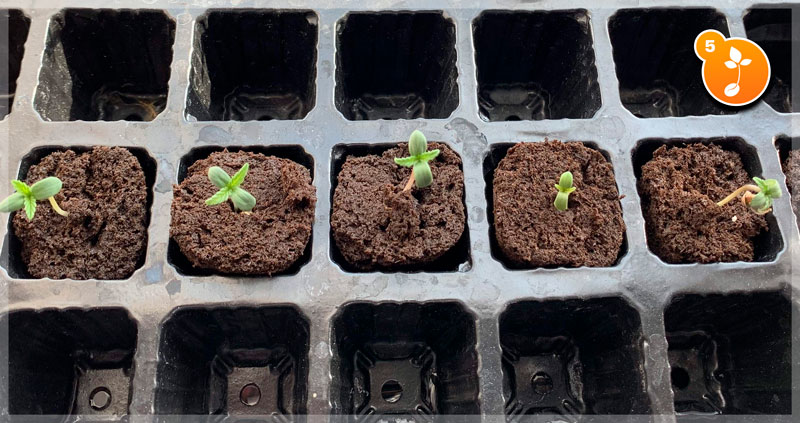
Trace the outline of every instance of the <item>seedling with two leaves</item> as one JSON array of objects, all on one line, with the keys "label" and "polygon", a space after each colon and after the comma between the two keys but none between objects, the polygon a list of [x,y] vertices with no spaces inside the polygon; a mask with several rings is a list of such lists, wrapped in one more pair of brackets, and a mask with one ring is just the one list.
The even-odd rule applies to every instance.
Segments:
[{"label": "seedling with two leaves", "polygon": [[410,136],[408,145],[410,157],[398,158],[393,159],[398,166],[411,167],[412,171],[408,181],[404,187],[403,192],[410,191],[414,184],[419,188],[424,188],[429,186],[433,180],[432,172],[428,162],[436,158],[439,154],[441,150],[435,149],[427,152],[427,140],[424,134],[418,130],[414,130]]},{"label": "seedling with two leaves", "polygon": [[51,207],[60,215],[65,217],[69,214],[59,206],[54,197],[62,189],[62,181],[56,177],[47,177],[29,186],[23,182],[18,180],[12,180],[11,183],[16,191],[0,203],[0,211],[5,213],[19,210],[24,208],[28,221],[33,220],[37,205],[37,201],[49,200]]},{"label": "seedling with two leaves", "polygon": [[742,198],[742,202],[757,214],[762,215],[772,211],[773,200],[781,197],[781,191],[776,179],[769,179],[765,180],[757,177],[752,178],[757,185],[748,184],[744,185],[736,190],[725,198],[717,203],[717,206],[723,206],[736,198],[743,193]]},{"label": "seedling with two leaves", "polygon": [[249,163],[245,163],[231,178],[221,167],[213,166],[208,169],[208,176],[212,183],[220,190],[204,202],[208,205],[215,205],[220,204],[230,199],[236,210],[240,210],[244,212],[248,212],[252,210],[256,203],[256,199],[248,192],[240,187],[244,180],[249,169]]}]

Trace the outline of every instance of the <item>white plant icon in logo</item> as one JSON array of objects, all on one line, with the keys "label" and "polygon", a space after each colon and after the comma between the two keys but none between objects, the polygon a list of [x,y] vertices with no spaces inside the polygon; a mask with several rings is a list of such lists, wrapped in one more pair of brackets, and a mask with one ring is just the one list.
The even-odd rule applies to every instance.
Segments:
[{"label": "white plant icon in logo", "polygon": [[732,97],[739,93],[740,89],[741,72],[742,72],[741,66],[747,66],[751,64],[751,59],[743,59],[740,51],[734,47],[731,47],[730,52],[730,60],[725,62],[725,66],[730,69],[738,68],[738,70],[736,82],[727,85],[724,90],[724,94],[729,97]]}]

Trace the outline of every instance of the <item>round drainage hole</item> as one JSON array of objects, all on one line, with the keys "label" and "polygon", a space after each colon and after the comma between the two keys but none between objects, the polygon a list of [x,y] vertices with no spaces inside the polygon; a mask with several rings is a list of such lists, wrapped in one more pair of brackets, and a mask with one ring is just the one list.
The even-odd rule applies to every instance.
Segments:
[{"label": "round drainage hole", "polygon": [[261,398],[261,394],[260,389],[256,384],[246,384],[241,390],[240,393],[240,400],[244,405],[249,406],[254,406],[258,404]]},{"label": "round drainage hole", "polygon": [[553,389],[553,382],[550,376],[543,372],[538,372],[532,377],[531,381],[533,388],[534,392],[540,395],[545,395],[550,393]]},{"label": "round drainage hole", "polygon": [[395,403],[400,400],[402,396],[403,390],[402,386],[395,380],[389,380],[384,383],[381,388],[381,395],[383,399],[387,402],[391,403]]},{"label": "round drainage hole", "polygon": [[672,385],[677,388],[681,390],[685,389],[689,386],[690,382],[690,378],[689,374],[685,369],[676,367],[671,370],[671,377]]},{"label": "round drainage hole", "polygon": [[102,411],[109,407],[111,403],[111,394],[108,388],[104,387],[98,387],[91,392],[89,396],[89,403],[91,408],[96,411]]}]

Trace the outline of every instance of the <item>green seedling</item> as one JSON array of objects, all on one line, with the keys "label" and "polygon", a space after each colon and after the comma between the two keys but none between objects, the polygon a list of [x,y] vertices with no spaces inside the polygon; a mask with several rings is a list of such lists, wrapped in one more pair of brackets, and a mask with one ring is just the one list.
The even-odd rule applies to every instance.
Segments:
[{"label": "green seedling", "polygon": [[245,163],[239,171],[231,178],[222,168],[215,166],[209,168],[208,172],[208,176],[212,183],[220,190],[204,202],[208,205],[215,205],[220,204],[230,199],[233,204],[235,209],[248,212],[255,206],[256,200],[251,194],[240,187],[244,180],[249,169],[249,163]]},{"label": "green seedling", "polygon": [[12,180],[11,183],[16,192],[11,195],[0,203],[0,212],[11,212],[25,208],[26,217],[29,221],[33,219],[36,211],[37,201],[49,200],[50,204],[54,211],[60,215],[65,217],[69,214],[60,207],[54,197],[62,189],[62,181],[56,177],[47,177],[29,186],[23,182],[18,180]]},{"label": "green seedling", "polygon": [[411,157],[397,158],[393,159],[398,166],[411,167],[412,171],[408,181],[404,187],[403,192],[409,191],[415,183],[418,188],[424,188],[430,185],[433,180],[432,172],[428,162],[436,158],[439,154],[441,150],[435,149],[427,152],[427,140],[423,133],[418,130],[414,130],[410,136],[408,146]]},{"label": "green seedling", "polygon": [[558,192],[554,204],[555,208],[560,211],[564,211],[568,209],[568,200],[569,194],[575,191],[576,189],[573,185],[573,176],[571,172],[568,171],[561,174],[559,179],[559,183],[554,185]]},{"label": "green seedling", "polygon": [[781,191],[779,186],[777,180],[773,179],[764,180],[757,177],[752,178],[757,185],[747,184],[739,188],[722,200],[717,203],[718,206],[723,206],[736,198],[743,193],[742,198],[742,202],[757,214],[762,215],[772,211],[773,200],[781,197]]}]

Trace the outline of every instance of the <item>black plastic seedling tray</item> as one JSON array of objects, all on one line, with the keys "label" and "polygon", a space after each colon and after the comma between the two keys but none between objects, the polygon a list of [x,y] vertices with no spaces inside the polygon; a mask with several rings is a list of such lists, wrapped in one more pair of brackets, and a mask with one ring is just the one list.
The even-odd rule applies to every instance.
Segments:
[{"label": "black plastic seedling tray", "polygon": [[[1,225],[0,342],[0,419],[26,421],[126,420],[132,422],[210,421],[265,418],[283,421],[396,421],[398,414],[408,421],[706,421],[790,422],[800,416],[800,305],[793,265],[800,258],[798,226],[787,194],[776,201],[767,233],[757,240],[755,262],[674,265],[663,262],[648,247],[637,182],[641,167],[659,144],[715,143],[740,154],[750,175],[776,178],[786,193],[781,161],[800,138],[799,96],[791,81],[800,68],[800,6],[768,1],[471,1],[339,2],[228,0],[195,3],[169,0],[61,1],[6,0],[0,13],[0,58],[9,65],[0,72],[0,194],[48,152],[99,145],[128,147],[142,164],[150,194],[147,251],[133,275],[125,280],[56,280],[31,278],[21,260],[19,243],[8,225]],[[316,217],[308,250],[294,267],[274,277],[244,277],[196,271],[169,238],[171,192],[192,162],[223,148],[257,151],[289,158],[309,167],[317,193]],[[335,177],[346,155],[373,153],[405,140],[415,128],[453,148],[463,159],[467,229],[452,253],[425,267],[361,273],[346,265],[333,242],[329,223]],[[602,152],[614,168],[626,229],[619,260],[609,268],[518,268],[504,259],[493,236],[492,173],[513,142],[542,142],[545,138],[581,142]],[[738,110],[717,104],[704,91],[692,42],[699,32],[710,28],[760,42],[772,61],[772,81],[763,99]]]}]

